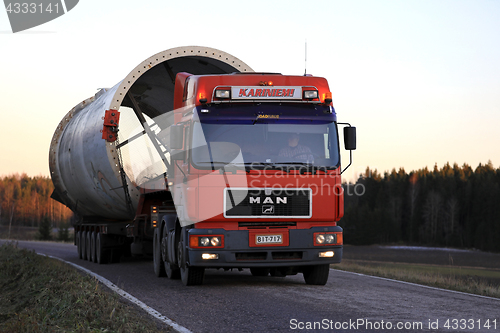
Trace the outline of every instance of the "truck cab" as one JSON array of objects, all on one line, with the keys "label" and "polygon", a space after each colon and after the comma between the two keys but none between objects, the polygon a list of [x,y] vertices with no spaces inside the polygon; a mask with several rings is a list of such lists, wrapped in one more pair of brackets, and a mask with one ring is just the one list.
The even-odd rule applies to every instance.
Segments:
[{"label": "truck cab", "polygon": [[[323,285],[327,283],[330,264],[339,263],[342,257],[343,233],[337,223],[343,215],[343,191],[341,185],[341,171],[338,126],[331,93],[325,78],[310,76],[288,76],[270,73],[238,73],[219,75],[193,75],[183,72],[176,75],[172,125],[164,128],[165,154],[168,166],[165,179],[169,199],[152,207],[151,226],[154,230],[153,248],[155,273],[159,276],[166,275],[170,278],[181,278],[185,285],[203,284],[205,269],[249,269],[254,276],[282,276],[302,273],[307,284]],[[348,130],[346,148],[355,148],[353,127]]]}]

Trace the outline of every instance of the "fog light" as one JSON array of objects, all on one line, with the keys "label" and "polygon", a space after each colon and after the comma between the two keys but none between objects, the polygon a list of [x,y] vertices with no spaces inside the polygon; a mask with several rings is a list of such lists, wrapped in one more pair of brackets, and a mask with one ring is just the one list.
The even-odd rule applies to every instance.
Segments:
[{"label": "fog light", "polygon": [[334,252],[332,251],[328,251],[324,252],[320,252],[319,255],[320,258],[329,258],[334,257]]},{"label": "fog light", "polygon": [[218,254],[214,254],[204,253],[202,255],[202,259],[205,260],[214,260],[219,259],[219,255]]}]

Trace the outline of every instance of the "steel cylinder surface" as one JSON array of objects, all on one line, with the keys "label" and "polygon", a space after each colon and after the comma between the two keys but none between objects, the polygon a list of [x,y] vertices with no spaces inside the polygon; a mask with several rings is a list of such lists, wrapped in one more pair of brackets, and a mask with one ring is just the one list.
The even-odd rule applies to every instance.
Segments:
[{"label": "steel cylinder surface", "polygon": [[221,74],[235,72],[252,72],[251,68],[237,58],[218,50],[206,47],[190,46],[170,49],[159,53],[145,60],[112,88],[100,90],[97,94],[74,107],[62,120],[56,130],[52,139],[49,156],[51,176],[55,187],[53,198],[61,202],[82,217],[115,220],[128,220],[133,219],[139,200],[141,184],[151,180],[155,175],[160,177],[165,170],[158,153],[145,132],[153,130],[158,133],[165,129],[155,119],[163,119],[173,109],[175,77],[180,71],[198,75],[209,74]]}]

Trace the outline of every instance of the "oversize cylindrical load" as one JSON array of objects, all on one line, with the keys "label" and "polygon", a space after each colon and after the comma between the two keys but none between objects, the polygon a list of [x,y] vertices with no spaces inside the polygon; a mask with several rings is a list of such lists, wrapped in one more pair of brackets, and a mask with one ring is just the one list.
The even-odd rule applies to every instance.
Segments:
[{"label": "oversize cylindrical load", "polygon": [[165,167],[158,151],[159,147],[150,140],[146,132],[153,131],[158,135],[163,129],[159,123],[154,121],[173,110],[175,76],[180,72],[188,72],[195,75],[212,74],[222,74],[236,72],[253,72],[250,67],[234,56],[212,48],[194,46],[174,48],[161,52],[145,60],[120,82],[110,89],[102,89],[95,95],[75,106],[62,120],[55,131],[50,148],[49,162],[51,175],[55,188],[52,197],[66,205],[77,214],[88,219],[94,218],[116,220],[128,220],[133,219],[140,195],[139,189],[141,185],[165,173]]}]

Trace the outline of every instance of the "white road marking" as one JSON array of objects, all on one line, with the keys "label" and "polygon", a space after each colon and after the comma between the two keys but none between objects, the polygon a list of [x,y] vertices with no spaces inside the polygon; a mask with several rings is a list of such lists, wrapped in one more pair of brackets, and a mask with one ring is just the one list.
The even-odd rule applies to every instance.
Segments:
[{"label": "white road marking", "polygon": [[330,268],[330,270],[333,270],[337,272],[341,272],[349,274],[352,274],[360,276],[373,278],[388,281],[400,283],[415,286],[429,289],[434,290],[447,292],[471,296],[488,299],[491,300],[500,301],[500,298],[497,298],[486,296],[474,294],[458,291],[428,286],[404,281],[392,279],[364,274],[360,273],[353,272]]},{"label": "white road marking", "polygon": [[103,284],[124,298],[137,305],[147,312],[147,313],[173,328],[176,332],[181,333],[192,333],[191,331],[184,327],[176,323],[167,317],[163,315],[156,310],[150,307],[133,296],[118,287],[110,281],[103,277],[83,267],[68,261],[64,260],[60,258],[40,253],[37,254],[45,256],[55,259],[59,260],[70,265],[96,278]]}]

